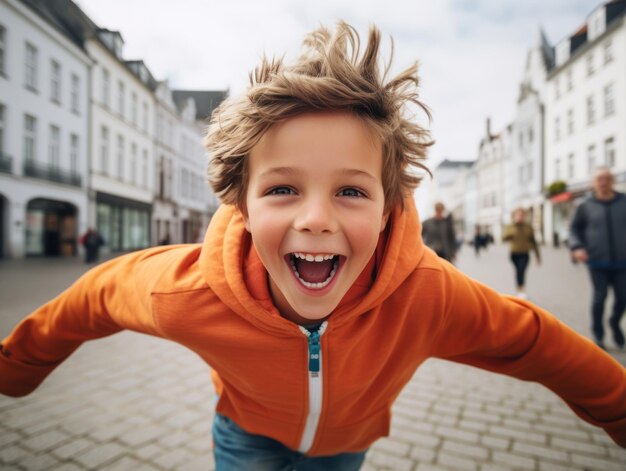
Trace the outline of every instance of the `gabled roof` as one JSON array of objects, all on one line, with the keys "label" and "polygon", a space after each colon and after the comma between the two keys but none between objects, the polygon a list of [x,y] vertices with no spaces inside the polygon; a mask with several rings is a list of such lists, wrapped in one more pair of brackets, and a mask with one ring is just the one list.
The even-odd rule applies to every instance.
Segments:
[{"label": "gabled roof", "polygon": [[229,94],[228,90],[206,91],[178,90],[172,90],[172,97],[179,111],[183,109],[188,98],[192,98],[195,102],[196,108],[196,120],[199,121],[209,120],[213,111]]}]

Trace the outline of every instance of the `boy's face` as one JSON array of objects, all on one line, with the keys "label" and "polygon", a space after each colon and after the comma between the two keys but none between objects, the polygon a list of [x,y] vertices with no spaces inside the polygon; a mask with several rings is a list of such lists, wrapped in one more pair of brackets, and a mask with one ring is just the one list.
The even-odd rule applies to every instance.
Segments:
[{"label": "boy's face", "polygon": [[382,181],[382,147],[361,120],[349,114],[324,112],[306,114],[289,119],[272,127],[252,150],[249,157],[249,177],[245,216],[246,228],[251,234],[256,249],[269,274],[270,291],[275,304],[283,316],[301,325],[325,318],[334,310],[372,257],[380,233],[385,227],[388,215],[384,213],[384,195]]}]

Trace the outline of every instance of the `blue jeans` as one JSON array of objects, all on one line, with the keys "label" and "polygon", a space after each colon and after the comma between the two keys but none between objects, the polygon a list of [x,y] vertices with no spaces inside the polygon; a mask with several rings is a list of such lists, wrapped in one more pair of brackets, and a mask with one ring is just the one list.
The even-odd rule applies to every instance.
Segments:
[{"label": "blue jeans", "polygon": [[525,275],[529,262],[529,253],[511,253],[510,256],[511,260],[515,267],[516,275],[516,279],[517,287],[520,288],[525,285]]},{"label": "blue jeans", "polygon": [[289,471],[293,470],[302,471],[358,471],[365,459],[365,451],[357,453],[344,453],[332,456],[310,457],[288,448],[279,442],[270,438],[248,433],[227,417],[216,412],[212,430],[216,471]]},{"label": "blue jeans", "polygon": [[624,336],[620,327],[620,323],[626,309],[626,270],[622,269],[604,269],[590,268],[589,271],[593,286],[592,311],[592,330],[597,342],[602,342],[604,337],[604,327],[603,322],[605,303],[607,296],[609,287],[613,287],[614,302],[611,316],[609,322],[612,329],[615,342],[620,347],[624,345]]}]

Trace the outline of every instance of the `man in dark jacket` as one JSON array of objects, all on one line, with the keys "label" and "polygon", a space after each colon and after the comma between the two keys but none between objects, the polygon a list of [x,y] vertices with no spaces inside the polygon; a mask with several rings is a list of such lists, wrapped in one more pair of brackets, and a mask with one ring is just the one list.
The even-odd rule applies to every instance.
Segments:
[{"label": "man in dark jacket", "polygon": [[587,264],[593,285],[592,318],[592,329],[597,344],[604,348],[604,332],[603,319],[604,305],[609,286],[612,286],[615,299],[612,314],[609,321],[615,343],[619,348],[624,348],[624,334],[619,324],[626,308],[626,196],[614,190],[614,177],[608,168],[602,167],[597,169],[592,180],[593,194],[578,207],[571,224],[569,241],[573,259]]},{"label": "man in dark jacket", "polygon": [[451,262],[455,260],[457,245],[452,215],[444,216],[445,207],[443,203],[437,202],[434,207],[435,211],[435,216],[424,221],[422,231],[422,236],[425,244],[435,251],[437,255]]}]

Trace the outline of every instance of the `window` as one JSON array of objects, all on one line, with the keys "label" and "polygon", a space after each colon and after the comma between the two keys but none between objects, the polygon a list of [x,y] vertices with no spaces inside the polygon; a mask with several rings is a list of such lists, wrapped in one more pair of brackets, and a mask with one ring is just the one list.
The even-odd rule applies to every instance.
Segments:
[{"label": "window", "polygon": [[123,179],[124,150],[125,144],[123,135],[118,135],[117,144],[117,178],[121,180]]},{"label": "window", "polygon": [[26,162],[32,162],[35,160],[36,140],[36,118],[30,115],[24,115],[24,142],[23,157]]},{"label": "window", "polygon": [[560,86],[558,76],[555,80],[554,88],[555,92],[555,98],[557,101],[560,97]]},{"label": "window", "polygon": [[531,126],[528,131],[528,142],[531,143],[533,142],[534,135],[533,133],[533,129]]},{"label": "window", "polygon": [[80,98],[80,79],[76,74],[72,74],[71,79],[71,95],[70,99],[71,105],[71,111],[76,114],[79,114]]},{"label": "window", "polygon": [[603,47],[604,57],[604,63],[606,64],[612,61],[613,59],[613,51],[612,44],[610,40],[609,40],[604,43]]},{"label": "window", "polygon": [[[523,132],[520,132],[519,135],[519,148],[522,149],[523,149],[524,145],[524,136]],[[184,147],[185,147],[184,144],[186,143],[183,143],[183,155],[187,155],[186,154]]]},{"label": "window", "polygon": [[143,127],[144,131],[148,132],[148,104],[145,102],[143,102]]},{"label": "window", "polygon": [[559,158],[558,157],[555,161],[555,180],[560,180],[561,178],[561,159]]},{"label": "window", "polygon": [[26,88],[36,92],[37,89],[37,70],[38,52],[34,45],[29,44],[31,43],[26,43],[25,48],[25,75],[24,84]]},{"label": "window", "polygon": [[604,87],[604,115],[607,116],[613,115],[615,111],[614,88],[613,84],[609,84]]},{"label": "window", "polygon": [[124,117],[125,105],[125,90],[124,83],[120,81],[118,83],[118,112],[121,117]]},{"label": "window", "polygon": [[555,140],[558,141],[559,141],[561,136],[560,129],[560,118],[556,117],[558,118],[555,118]]},{"label": "window", "polygon": [[587,149],[587,169],[590,174],[594,172],[595,170],[596,165],[595,150],[595,145],[590,145]]},{"label": "window", "polygon": [[590,52],[586,59],[587,75],[589,76],[593,75],[594,71],[595,71],[594,66],[594,58],[592,53]]},{"label": "window", "polygon": [[108,175],[109,148],[109,129],[105,126],[101,126],[101,141],[100,164],[100,169],[102,174]]},{"label": "window", "polygon": [[50,125],[49,155],[49,161],[51,169],[58,169],[60,166],[60,129],[54,125]]},{"label": "window", "polygon": [[573,89],[573,75],[572,68],[569,68],[566,74],[567,80],[567,87],[568,91],[572,91]]},{"label": "window", "polygon": [[573,134],[574,130],[574,122],[573,109],[569,109],[567,113],[567,126],[568,134]]},{"label": "window", "polygon": [[615,167],[615,145],[613,137],[605,139],[604,146],[604,160],[606,165],[610,167]]},{"label": "window", "polygon": [[59,63],[51,59],[51,67],[50,100],[60,105],[61,97],[61,67]]},{"label": "window", "polygon": [[132,123],[136,125],[138,124],[137,101],[137,95],[134,91],[131,96],[131,119]]},{"label": "window", "polygon": [[130,180],[133,184],[137,183],[137,147],[136,143],[132,143],[131,146],[130,179]]},{"label": "window", "polygon": [[0,104],[0,157],[2,157],[4,153],[4,149],[5,121],[5,106]]},{"label": "window", "polygon": [[575,154],[571,153],[568,156],[568,178],[570,179],[574,178],[575,174],[575,164],[574,155]]},{"label": "window", "polygon": [[149,187],[148,186],[148,152],[145,148],[143,151],[142,162],[142,186],[145,188]]},{"label": "window", "polygon": [[102,71],[102,102],[105,107],[108,107],[110,104],[110,75],[108,70],[103,68]]},{"label": "window", "polygon": [[6,73],[5,67],[6,43],[6,30],[4,26],[0,25],[0,76],[4,76]]},{"label": "window", "polygon": [[594,100],[592,95],[591,95],[587,97],[587,124],[592,125],[595,121],[595,107]]},{"label": "window", "polygon": [[70,169],[72,174],[79,174],[79,139],[77,134],[71,134],[70,139]]}]

